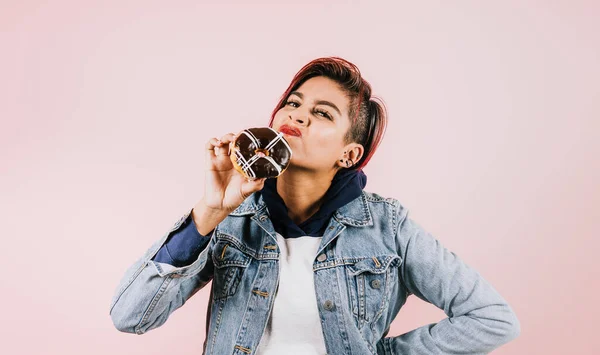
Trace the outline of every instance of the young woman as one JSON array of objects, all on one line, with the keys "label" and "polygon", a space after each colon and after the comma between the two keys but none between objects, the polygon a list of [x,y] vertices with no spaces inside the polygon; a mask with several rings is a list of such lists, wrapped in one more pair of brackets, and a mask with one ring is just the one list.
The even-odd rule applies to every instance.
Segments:
[{"label": "young woman", "polygon": [[[204,197],[137,261],[128,269],[116,291],[110,310],[114,324],[120,331],[142,334],[163,324],[171,313],[212,280],[204,354],[485,354],[516,338],[520,332],[520,323],[510,306],[485,279],[410,218],[407,209],[396,200],[365,191],[366,177],[362,169],[373,155],[383,136],[387,118],[383,103],[372,96],[371,87],[352,63],[336,57],[316,59],[304,66],[295,76],[273,113],[269,127],[283,133],[293,152],[289,167],[277,179],[248,181],[233,167],[227,146],[236,136],[230,133],[206,142],[206,176]],[[390,325],[411,294],[442,309],[448,317],[440,322],[423,326],[396,337],[386,337]]]}]

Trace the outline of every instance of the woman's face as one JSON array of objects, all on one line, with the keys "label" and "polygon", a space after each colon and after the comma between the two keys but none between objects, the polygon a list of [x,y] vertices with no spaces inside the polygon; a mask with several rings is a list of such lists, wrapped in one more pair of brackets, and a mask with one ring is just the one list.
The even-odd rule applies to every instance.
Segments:
[{"label": "woman's face", "polygon": [[[325,77],[313,77],[305,82],[296,90],[289,95],[284,106],[275,115],[272,127],[278,132],[282,130],[282,126],[286,125],[300,132],[300,136],[284,134],[293,152],[291,164],[297,167],[302,167],[313,170],[329,170],[337,166],[346,167],[340,160],[344,157],[344,152],[352,150],[356,155],[356,148],[362,153],[362,146],[356,143],[344,144],[344,136],[350,127],[350,122],[348,114],[349,100],[344,92],[335,81]],[[361,156],[348,156],[356,163]]]}]

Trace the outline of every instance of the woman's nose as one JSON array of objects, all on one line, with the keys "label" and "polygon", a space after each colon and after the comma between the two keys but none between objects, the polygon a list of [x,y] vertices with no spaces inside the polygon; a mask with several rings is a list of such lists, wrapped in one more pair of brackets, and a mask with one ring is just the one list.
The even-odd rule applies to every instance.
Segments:
[{"label": "woman's nose", "polygon": [[298,123],[300,125],[304,125],[308,124],[308,116],[304,114],[297,112],[294,113],[289,115],[289,118],[294,121]]},{"label": "woman's nose", "polygon": [[304,125],[306,121],[300,118],[296,117],[294,118],[290,116],[291,119],[301,125]]}]

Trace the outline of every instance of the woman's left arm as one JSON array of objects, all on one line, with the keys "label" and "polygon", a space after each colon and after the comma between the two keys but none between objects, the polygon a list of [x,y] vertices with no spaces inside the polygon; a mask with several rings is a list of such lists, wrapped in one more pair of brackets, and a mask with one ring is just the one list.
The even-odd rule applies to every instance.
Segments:
[{"label": "woman's left arm", "polygon": [[443,310],[448,317],[439,322],[423,326],[396,337],[382,339],[378,347],[386,354],[420,355],[443,354],[486,354],[517,337],[520,333],[520,323],[512,309],[495,288],[482,277],[479,273],[464,262],[455,254],[444,247],[437,239],[408,217],[408,211],[400,206],[399,220],[396,232],[397,250],[403,261],[400,267],[401,278],[410,292],[421,299],[434,305]]}]

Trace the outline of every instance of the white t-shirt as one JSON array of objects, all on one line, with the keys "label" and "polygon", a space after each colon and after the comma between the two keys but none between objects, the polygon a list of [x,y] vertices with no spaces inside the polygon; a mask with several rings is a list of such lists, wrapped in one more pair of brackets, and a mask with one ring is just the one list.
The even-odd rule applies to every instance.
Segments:
[{"label": "white t-shirt", "polygon": [[316,299],[314,280],[313,263],[321,241],[322,237],[316,237],[306,236],[294,238],[284,238],[277,232],[277,240],[280,250],[280,279],[271,314],[256,354],[261,355],[325,355],[326,351]]}]

